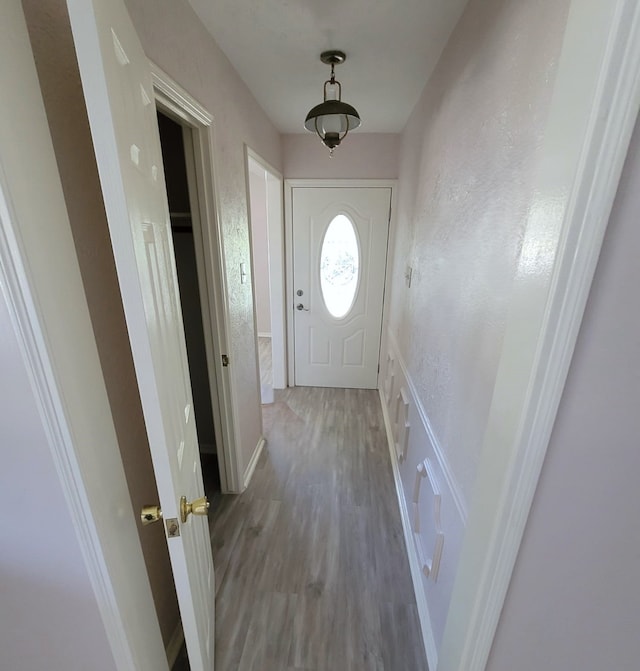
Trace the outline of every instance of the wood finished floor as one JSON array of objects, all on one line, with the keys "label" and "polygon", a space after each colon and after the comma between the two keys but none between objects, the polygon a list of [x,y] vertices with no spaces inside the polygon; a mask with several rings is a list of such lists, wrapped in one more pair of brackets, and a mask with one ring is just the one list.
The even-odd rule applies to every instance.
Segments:
[{"label": "wood finished floor", "polygon": [[268,441],[247,491],[240,496],[217,496],[210,517],[216,581],[216,671],[427,671],[378,395],[376,391],[293,388],[276,392],[275,403],[263,407],[264,431]]}]

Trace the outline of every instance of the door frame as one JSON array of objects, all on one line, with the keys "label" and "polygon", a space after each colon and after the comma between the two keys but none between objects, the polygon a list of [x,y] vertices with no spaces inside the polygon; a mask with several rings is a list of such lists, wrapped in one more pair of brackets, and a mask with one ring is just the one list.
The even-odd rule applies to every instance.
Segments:
[{"label": "door frame", "polygon": [[[387,272],[385,277],[383,307],[381,321],[381,340],[379,354],[380,363],[380,352],[386,351],[387,339],[385,326],[388,313],[389,290],[387,291],[389,280],[388,272],[394,247],[395,237],[394,215],[396,211],[397,179],[286,179],[284,184],[285,239],[286,259],[286,288],[287,346],[288,376],[288,386],[295,386],[295,366],[294,311],[295,299],[293,285],[293,188],[388,188],[392,191],[388,226],[389,230],[386,254],[386,266]],[[380,366],[379,367],[376,387],[380,388]]]},{"label": "door frame", "polygon": [[[247,203],[251,203],[250,186],[250,161],[254,162],[265,172],[267,183],[267,223],[271,316],[272,372],[272,385],[274,389],[284,389],[287,385],[287,320],[285,290],[285,250],[283,204],[283,175],[247,145],[245,145],[245,168],[247,191]],[[252,283],[255,283],[253,252],[252,225],[249,226],[252,271],[251,275]],[[256,291],[254,285],[254,329],[256,336],[256,352],[258,352],[257,312],[255,302]],[[251,207],[248,207],[248,215],[251,222]],[[259,360],[257,364],[259,371]]]},{"label": "door frame", "polygon": [[235,429],[232,386],[228,368],[222,365],[222,355],[228,354],[230,341],[225,268],[216,185],[216,174],[214,166],[214,118],[203,106],[153,62],[149,60],[156,107],[190,130],[193,143],[185,143],[185,153],[195,168],[195,175],[189,174],[189,186],[194,185],[197,192],[197,210],[193,219],[194,240],[210,391],[211,395],[222,493],[242,491],[243,475],[240,471],[235,447]]}]

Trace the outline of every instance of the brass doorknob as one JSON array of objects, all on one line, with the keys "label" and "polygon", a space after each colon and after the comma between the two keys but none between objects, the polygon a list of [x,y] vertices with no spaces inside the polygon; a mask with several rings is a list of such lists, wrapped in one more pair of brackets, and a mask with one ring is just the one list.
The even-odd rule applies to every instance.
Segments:
[{"label": "brass doorknob", "polygon": [[180,500],[180,505],[181,519],[182,523],[186,523],[189,514],[200,515],[208,515],[209,503],[206,496],[201,497],[188,504],[186,497],[182,496]]},{"label": "brass doorknob", "polygon": [[146,505],[142,507],[141,514],[141,520],[143,525],[148,525],[158,521],[162,519],[162,511],[160,506],[154,505]]}]

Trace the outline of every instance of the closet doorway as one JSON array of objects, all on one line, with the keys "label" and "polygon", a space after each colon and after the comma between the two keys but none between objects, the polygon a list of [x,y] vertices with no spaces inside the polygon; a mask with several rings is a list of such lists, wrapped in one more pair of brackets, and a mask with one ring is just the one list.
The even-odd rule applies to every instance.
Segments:
[{"label": "closet doorway", "polygon": [[201,300],[206,288],[203,276],[202,250],[198,246],[200,221],[192,144],[192,131],[158,109],[157,114],[171,224],[172,235],[186,344],[189,370],[205,491],[210,501],[221,491],[221,486],[212,386],[216,382],[208,361],[204,323],[210,323],[211,315],[206,301]]},{"label": "closet doorway", "polygon": [[262,404],[273,403],[275,389],[286,388],[286,331],[285,320],[283,194],[283,177],[253,151],[247,147],[246,156],[246,170],[248,190],[255,325]]}]

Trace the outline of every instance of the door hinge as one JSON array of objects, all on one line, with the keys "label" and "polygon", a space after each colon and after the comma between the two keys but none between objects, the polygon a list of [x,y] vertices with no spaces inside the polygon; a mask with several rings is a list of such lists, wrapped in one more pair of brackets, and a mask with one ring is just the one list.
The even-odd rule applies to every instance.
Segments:
[{"label": "door hinge", "polygon": [[227,354],[223,354],[221,355],[222,361],[222,366],[224,367],[228,367],[229,365],[229,357]]}]

